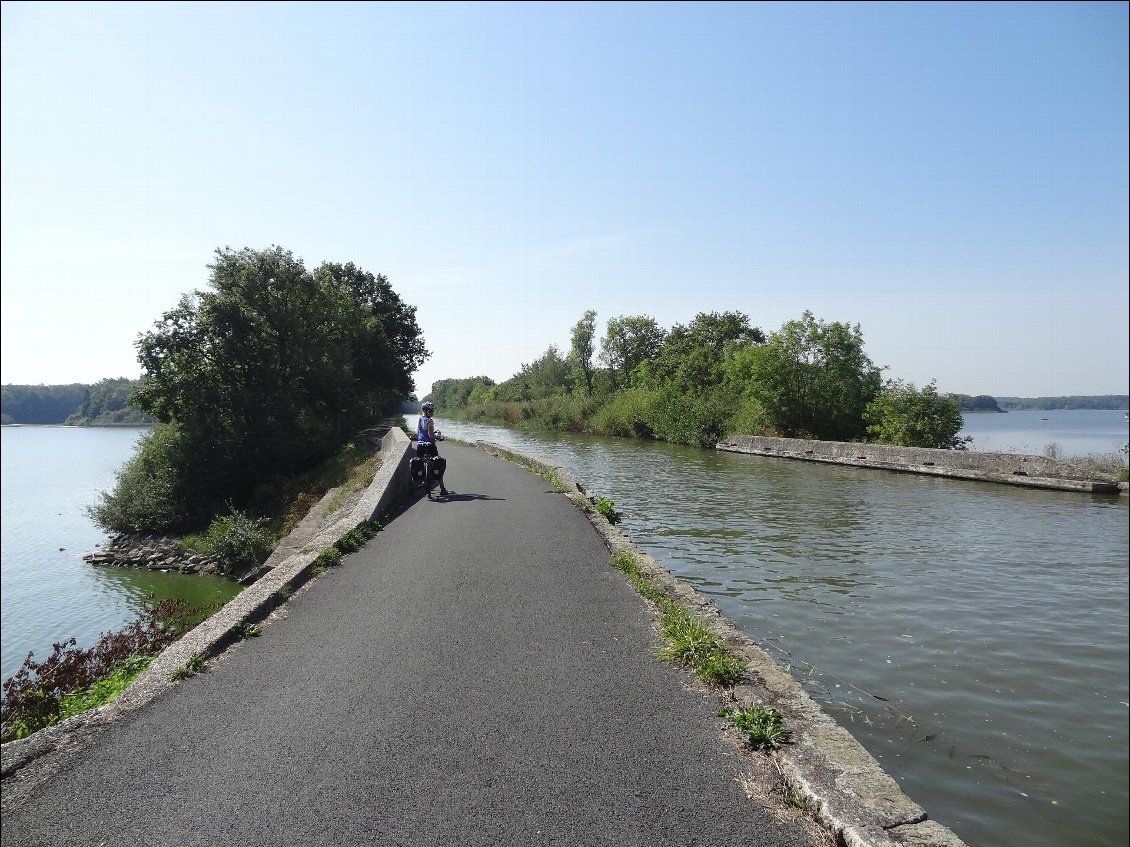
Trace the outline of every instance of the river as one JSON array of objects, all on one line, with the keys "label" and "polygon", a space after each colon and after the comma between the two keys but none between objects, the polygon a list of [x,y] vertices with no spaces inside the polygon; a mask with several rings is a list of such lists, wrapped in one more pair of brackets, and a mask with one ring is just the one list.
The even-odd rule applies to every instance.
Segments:
[{"label": "river", "polygon": [[[801,679],[814,697],[864,744],[915,801],[971,845],[1083,846],[1127,844],[1128,511],[1126,499],[1042,491],[716,452],[659,443],[531,433],[440,420],[438,425],[452,438],[489,440],[561,461],[593,492],[613,499],[625,516],[621,528],[637,545],[718,604],[725,614]],[[3,639],[5,679],[32,649],[43,658],[53,641],[75,635],[83,645],[131,619],[142,596],[152,590],[196,592],[196,601],[230,597],[236,586],[221,579],[90,567],[80,557],[104,539],[84,513],[132,451],[140,430],[3,427]],[[971,416],[970,429],[1035,418],[1033,442],[1042,448],[1055,412]],[[1097,438],[1126,438],[1122,413],[1106,412]],[[1105,452],[1107,444],[1084,439],[1071,453]],[[447,481],[459,491],[459,467],[452,466]]]},{"label": "river", "polygon": [[[810,693],[869,750],[912,798],[969,844],[1057,847],[1127,844],[1128,511],[1126,498],[1060,493],[718,452],[657,443],[525,432],[440,420],[442,432],[462,440],[488,440],[560,461],[595,494],[610,497],[625,515],[620,528],[641,548],[715,602],[732,621],[803,681]],[[458,466],[448,468],[448,486],[459,491]]]}]

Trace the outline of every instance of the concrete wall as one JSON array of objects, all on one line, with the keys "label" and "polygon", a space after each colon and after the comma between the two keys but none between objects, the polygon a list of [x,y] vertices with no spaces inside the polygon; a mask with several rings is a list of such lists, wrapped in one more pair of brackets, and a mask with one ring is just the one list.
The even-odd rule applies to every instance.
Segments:
[{"label": "concrete wall", "polygon": [[783,458],[822,462],[1015,485],[1092,493],[1119,493],[1119,484],[1112,478],[1090,473],[1069,464],[1038,456],[882,445],[753,436],[735,436],[715,446],[720,450]]}]

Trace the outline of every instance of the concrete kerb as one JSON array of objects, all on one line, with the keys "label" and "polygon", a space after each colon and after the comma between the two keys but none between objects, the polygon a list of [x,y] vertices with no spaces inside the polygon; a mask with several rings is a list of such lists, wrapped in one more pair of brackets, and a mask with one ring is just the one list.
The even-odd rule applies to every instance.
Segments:
[{"label": "concrete kerb", "polygon": [[382,437],[380,451],[382,460],[373,480],[349,512],[302,545],[302,549],[273,568],[216,612],[163,651],[141,675],[112,703],[80,714],[19,740],[3,744],[0,750],[0,777],[5,779],[40,757],[63,749],[87,737],[97,729],[141,707],[177,683],[176,673],[194,660],[203,660],[217,655],[241,637],[238,630],[242,623],[262,620],[285,601],[286,590],[296,588],[308,580],[316,560],[325,549],[332,546],[347,532],[360,527],[383,514],[404,489],[411,442],[400,428],[392,428]]},{"label": "concrete kerb", "polygon": [[[708,600],[634,545],[596,510],[588,492],[574,480],[568,469],[549,460],[479,440],[475,447],[553,476],[563,485],[565,494],[585,513],[612,553],[631,552],[643,572],[669,596],[711,630],[731,653],[746,661],[750,681],[733,689],[733,697],[742,708],[757,705],[777,709],[793,735],[793,742],[770,754],[792,790],[805,798],[808,810],[840,843],[849,847],[964,847],[964,843],[951,831],[928,818],[924,810],[911,800],[860,743],[823,711],[798,682]],[[726,704],[734,703],[725,695]]]}]

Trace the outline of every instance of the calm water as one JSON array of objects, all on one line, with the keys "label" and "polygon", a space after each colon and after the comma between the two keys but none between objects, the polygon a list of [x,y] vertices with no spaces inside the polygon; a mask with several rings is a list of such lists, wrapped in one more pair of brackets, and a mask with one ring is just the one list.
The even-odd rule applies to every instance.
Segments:
[{"label": "calm water", "polygon": [[1045,454],[1048,445],[1055,444],[1062,456],[1115,455],[1128,440],[1128,426],[1123,411],[1099,410],[1021,410],[1003,414],[993,413],[965,414],[962,435],[972,436],[974,440],[969,449],[990,452],[1014,452],[1040,456]]},{"label": "calm water", "polygon": [[182,597],[195,607],[228,600],[240,590],[234,582],[209,576],[172,574],[123,568],[94,568],[80,557],[105,542],[105,536],[84,513],[87,506],[96,503],[100,492],[113,486],[115,471],[131,456],[143,429],[125,428],[2,427],[2,539],[0,560],[2,584],[2,677],[8,680],[18,669],[30,650],[39,661],[50,655],[52,644],[75,636],[80,646],[92,646],[103,632],[115,630],[132,621],[146,596],[154,593],[159,598]]},{"label": "calm water", "polygon": [[[611,498],[626,515],[621,527],[636,544],[716,601],[725,614],[801,679],[815,698],[862,742],[915,801],[971,845],[1053,847],[1127,844],[1128,512],[1126,499],[1048,492],[715,452],[661,444],[527,433],[440,420],[444,433],[465,440],[486,439],[560,461],[594,492]],[[449,485],[459,491],[459,467],[448,468]]]}]

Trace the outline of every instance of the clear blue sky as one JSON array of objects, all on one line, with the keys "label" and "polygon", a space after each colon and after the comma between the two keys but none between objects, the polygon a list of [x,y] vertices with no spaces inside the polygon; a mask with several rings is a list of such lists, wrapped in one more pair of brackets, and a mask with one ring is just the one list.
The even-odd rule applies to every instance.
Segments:
[{"label": "clear blue sky", "polygon": [[570,327],[590,308],[598,312],[598,336],[609,316],[649,314],[666,328],[708,311],[739,310],[768,333],[810,309],[818,319],[861,324],[867,353],[893,377],[963,393],[1026,396],[1128,392],[1128,7],[1127,3],[469,4],[2,3],[2,383],[66,383],[140,374],[133,342],[184,294],[205,287],[214,249],[282,245],[313,266],[347,260],[384,275],[417,312],[432,357],[415,376],[421,395],[439,378],[485,375],[501,382],[552,344],[568,349]]}]

